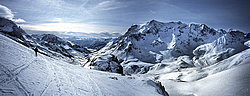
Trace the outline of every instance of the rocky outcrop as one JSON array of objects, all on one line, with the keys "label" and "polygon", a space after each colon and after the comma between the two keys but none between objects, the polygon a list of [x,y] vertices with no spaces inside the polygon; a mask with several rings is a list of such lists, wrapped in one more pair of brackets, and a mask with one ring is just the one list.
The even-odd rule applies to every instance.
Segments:
[{"label": "rocky outcrop", "polygon": [[19,27],[21,26],[17,26],[13,21],[0,17],[0,32],[5,33],[3,34],[7,34],[14,37],[18,38],[22,40],[24,40],[24,35],[27,35],[24,30]]}]

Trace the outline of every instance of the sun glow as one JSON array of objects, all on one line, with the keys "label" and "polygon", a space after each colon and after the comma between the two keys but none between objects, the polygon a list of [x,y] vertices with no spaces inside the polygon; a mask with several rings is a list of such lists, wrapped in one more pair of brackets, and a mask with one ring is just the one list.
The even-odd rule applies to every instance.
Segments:
[{"label": "sun glow", "polygon": [[64,31],[79,32],[96,33],[101,32],[120,32],[122,28],[112,26],[96,25],[91,24],[77,23],[65,23],[59,22],[57,23],[46,23],[33,25],[32,23],[32,25],[26,24],[19,24],[22,28],[31,30],[48,31],[59,31],[66,32]]}]

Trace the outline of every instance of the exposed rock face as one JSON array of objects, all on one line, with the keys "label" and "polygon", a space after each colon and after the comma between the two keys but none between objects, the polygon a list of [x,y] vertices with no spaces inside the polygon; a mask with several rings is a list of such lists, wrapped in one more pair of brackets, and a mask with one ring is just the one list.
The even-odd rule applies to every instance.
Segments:
[{"label": "exposed rock face", "polygon": [[113,72],[123,74],[123,69],[122,69],[123,67],[119,64],[123,61],[119,61],[115,56],[111,54],[112,55],[102,56],[96,57],[96,59],[91,61],[90,60],[91,64],[90,66],[99,66],[97,67],[93,67],[93,69],[104,71]]},{"label": "exposed rock face", "polygon": [[24,32],[25,31],[21,29],[19,25],[18,27],[14,22],[4,18],[0,17],[0,32],[7,34],[11,36],[17,37],[18,38],[22,40],[24,40],[23,34],[24,35],[28,35]]},{"label": "exposed rock face", "polygon": [[169,96],[169,95],[166,91],[164,87],[161,83],[162,82],[157,81],[155,82],[151,80],[148,80],[147,83],[150,84],[150,85],[156,87],[154,88],[158,88],[156,89],[158,93],[164,96]]}]

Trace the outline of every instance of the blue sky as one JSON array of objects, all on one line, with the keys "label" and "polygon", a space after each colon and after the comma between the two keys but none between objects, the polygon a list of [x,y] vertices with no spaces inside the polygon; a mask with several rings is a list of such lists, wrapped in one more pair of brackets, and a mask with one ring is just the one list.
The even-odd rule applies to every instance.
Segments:
[{"label": "blue sky", "polygon": [[89,33],[110,32],[116,32],[123,33],[133,24],[139,24],[147,22],[153,19],[163,22],[176,21],[181,21],[185,23],[204,23],[211,27],[218,28],[228,29],[229,28],[238,29],[244,31],[250,32],[250,9],[250,3],[246,0],[0,0],[0,16],[7,17],[12,20],[17,22],[23,28],[27,30],[54,31],[62,31],[85,32]]}]

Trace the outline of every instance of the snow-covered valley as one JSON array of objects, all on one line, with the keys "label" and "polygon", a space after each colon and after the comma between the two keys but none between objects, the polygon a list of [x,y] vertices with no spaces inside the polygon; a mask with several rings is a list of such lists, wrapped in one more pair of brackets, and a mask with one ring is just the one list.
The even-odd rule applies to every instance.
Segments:
[{"label": "snow-covered valley", "polygon": [[[82,46],[86,43],[80,41],[81,44],[73,43],[52,34],[29,35],[14,23],[12,21],[0,18],[0,71],[0,95],[16,95],[33,96],[42,95],[46,96],[51,95],[76,96],[74,95],[85,96],[156,96],[160,95],[181,96],[248,96],[250,93],[250,40],[250,34],[235,30],[226,31],[222,29],[213,29],[204,24],[187,24],[180,22],[169,22],[165,23],[154,20],[138,25],[132,25],[125,34],[113,39],[108,43],[98,44],[104,47],[94,51]],[[38,55],[36,58],[34,51],[35,47],[39,49]],[[88,39],[86,44],[93,45]]]}]

